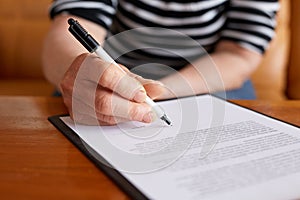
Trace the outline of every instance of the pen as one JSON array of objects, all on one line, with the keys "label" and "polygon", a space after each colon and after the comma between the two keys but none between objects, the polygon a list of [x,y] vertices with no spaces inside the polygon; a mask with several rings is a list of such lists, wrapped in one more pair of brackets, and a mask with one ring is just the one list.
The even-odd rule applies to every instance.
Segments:
[{"label": "pen", "polygon": [[[77,21],[72,18],[68,19],[68,21],[69,26],[70,25],[68,29],[77,40],[91,53],[95,53],[102,59],[110,63],[112,63],[118,67],[125,72],[109,55],[100,45],[84,28],[80,25],[78,21]],[[147,96],[145,102],[152,107],[157,116],[167,124],[170,125],[172,124],[170,120],[162,109],[151,99]]]}]

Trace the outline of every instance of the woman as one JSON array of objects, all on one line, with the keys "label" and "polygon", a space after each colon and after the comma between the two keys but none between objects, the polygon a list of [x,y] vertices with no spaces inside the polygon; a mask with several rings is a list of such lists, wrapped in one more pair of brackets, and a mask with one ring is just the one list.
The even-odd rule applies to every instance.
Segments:
[{"label": "woman", "polygon": [[[58,0],[53,3],[50,12],[53,22],[45,42],[43,55],[44,71],[47,78],[58,87],[62,93],[64,101],[72,117],[75,107],[80,116],[80,123],[109,125],[128,120],[151,122],[155,117],[150,107],[144,103],[146,94],[155,99],[163,99],[210,92],[217,92],[226,89],[226,98],[241,98],[248,99],[255,98],[253,87],[248,80],[251,74],[257,67],[274,34],[274,28],[276,24],[275,17],[279,4],[277,0],[260,1],[246,0],[191,0],[187,1],[175,0],[106,0],[90,1]],[[126,74],[115,66],[111,66],[94,55],[85,53],[86,51],[68,32],[67,20],[71,17],[75,18],[102,44],[107,36],[106,47],[113,56],[125,68],[133,69],[134,73],[127,71]],[[124,31],[135,29],[127,35],[123,35]],[[149,79],[145,79],[135,74],[140,73]],[[91,118],[96,111],[97,119]],[[209,56],[204,54],[204,49],[208,52]],[[151,79],[160,79],[157,82]]]}]

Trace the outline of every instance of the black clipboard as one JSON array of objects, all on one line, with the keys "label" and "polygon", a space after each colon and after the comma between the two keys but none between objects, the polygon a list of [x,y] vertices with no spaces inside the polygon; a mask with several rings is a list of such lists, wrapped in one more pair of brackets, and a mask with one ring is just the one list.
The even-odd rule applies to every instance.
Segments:
[{"label": "black clipboard", "polygon": [[92,161],[97,168],[98,168],[105,174],[122,190],[131,198],[134,199],[144,200],[148,200],[149,198],[147,197],[130,182],[119,172],[115,169],[106,165],[99,161],[99,157],[102,161],[105,161],[109,166],[109,164],[101,155],[97,153],[91,148],[87,149],[88,144],[83,144],[83,142],[76,133],[63,122],[60,118],[61,117],[68,116],[66,115],[56,115],[48,118],[48,119],[61,133],[79,149],[88,159]]},{"label": "black clipboard", "polygon": [[[65,114],[66,115],[57,115],[49,117],[48,120],[66,137],[89,159],[94,163],[97,168],[98,168],[104,173],[122,190],[131,198],[140,200],[149,199],[149,198],[123,176],[122,174],[112,167],[107,167],[110,165],[101,155],[96,152],[91,147],[87,151],[88,144],[83,142],[78,135],[61,120],[60,117],[69,116]],[[300,129],[300,126],[287,122],[259,112],[255,110],[242,106],[232,102],[230,102],[223,98],[221,98],[215,95],[211,95],[230,104],[243,108],[247,110],[251,110],[253,112],[258,113],[264,116],[272,119],[292,126]],[[201,97],[203,95],[196,95]],[[103,161],[106,163],[104,166]],[[185,98],[190,98],[188,97],[182,97]],[[99,159],[102,161],[100,163]],[[174,99],[169,99],[172,100]]]}]

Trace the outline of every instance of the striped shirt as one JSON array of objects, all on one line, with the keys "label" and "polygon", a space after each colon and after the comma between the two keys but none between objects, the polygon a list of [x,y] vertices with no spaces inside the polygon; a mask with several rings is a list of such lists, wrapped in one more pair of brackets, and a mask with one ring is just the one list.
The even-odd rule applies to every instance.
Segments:
[{"label": "striped shirt", "polygon": [[[108,30],[108,39],[106,42],[106,47],[115,59],[127,66],[131,67],[145,63],[160,63],[178,69],[182,67],[189,62],[204,54],[205,51],[212,52],[219,41],[226,40],[233,41],[248,49],[263,54],[274,35],[274,29],[276,25],[276,13],[279,8],[279,4],[278,0],[118,0],[58,0],[52,3],[50,11],[51,18],[61,13],[67,13],[85,18],[102,26]],[[109,36],[121,33],[119,37],[111,37]]]}]

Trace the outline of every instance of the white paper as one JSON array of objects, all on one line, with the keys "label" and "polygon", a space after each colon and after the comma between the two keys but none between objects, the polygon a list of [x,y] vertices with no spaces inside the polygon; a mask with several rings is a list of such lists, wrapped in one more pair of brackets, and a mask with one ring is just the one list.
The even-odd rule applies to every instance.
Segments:
[{"label": "white paper", "polygon": [[264,199],[287,199],[300,198],[300,132],[298,128],[208,95],[168,101],[160,103],[172,121],[173,126],[169,127],[158,121],[151,124],[146,124],[135,122],[124,123],[117,126],[87,126],[75,124],[68,116],[61,118],[68,126],[72,128],[85,143],[106,160],[143,193],[150,199]]}]

